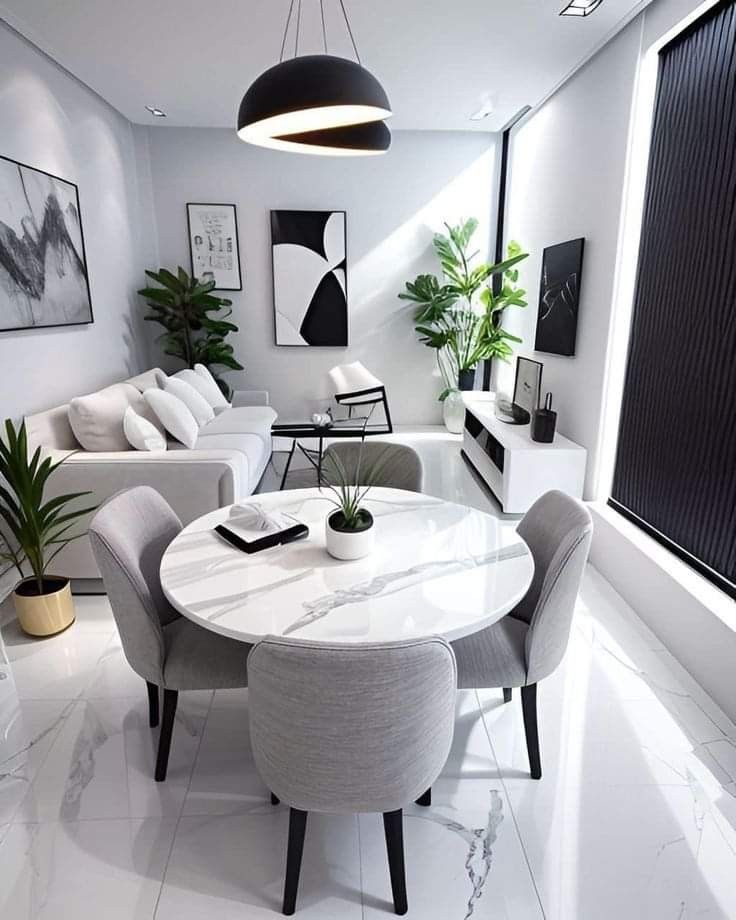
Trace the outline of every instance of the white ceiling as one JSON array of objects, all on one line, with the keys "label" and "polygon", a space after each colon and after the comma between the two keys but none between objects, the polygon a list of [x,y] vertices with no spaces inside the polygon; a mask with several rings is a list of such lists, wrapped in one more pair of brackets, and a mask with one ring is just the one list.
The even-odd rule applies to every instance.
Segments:
[{"label": "white ceiling", "polygon": [[[523,106],[537,104],[632,17],[649,0],[607,0],[587,18],[558,16],[566,0],[345,0],[363,63],[382,81],[393,106],[392,128],[497,131]],[[234,126],[239,101],[253,78],[278,60],[288,0],[0,0],[0,16],[135,122],[191,126]],[[300,53],[321,51],[319,0],[302,0]],[[323,0],[330,52],[350,57],[351,49],[337,0]],[[494,114],[480,123],[468,119],[489,95],[494,105]],[[167,111],[167,119],[155,119],[144,109],[147,103]]]}]

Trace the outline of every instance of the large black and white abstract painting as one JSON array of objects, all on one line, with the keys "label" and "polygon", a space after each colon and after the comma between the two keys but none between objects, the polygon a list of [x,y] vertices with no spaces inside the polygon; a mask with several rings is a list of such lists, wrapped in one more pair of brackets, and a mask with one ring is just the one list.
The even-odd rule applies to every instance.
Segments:
[{"label": "large black and white abstract painting", "polygon": [[276,345],[305,346],[346,346],[348,341],[346,254],[346,216],[344,211],[298,211],[276,210],[271,212],[275,324]]},{"label": "large black and white abstract painting", "polygon": [[584,243],[584,238],[579,238],[545,248],[543,254],[539,304],[536,333],[535,350],[565,356],[574,356],[575,350],[580,288]]},{"label": "large black and white abstract painting", "polygon": [[77,185],[42,171],[0,156],[0,331],[89,323],[93,322]]}]

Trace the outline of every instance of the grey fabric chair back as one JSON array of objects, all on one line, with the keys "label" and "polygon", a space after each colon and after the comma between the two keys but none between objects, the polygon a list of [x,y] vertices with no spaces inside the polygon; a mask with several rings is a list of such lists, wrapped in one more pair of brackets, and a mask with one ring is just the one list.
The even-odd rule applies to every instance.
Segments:
[{"label": "grey fabric chair back", "polygon": [[90,524],[89,533],[90,543],[106,589],[127,660],[133,669],[146,680],[159,685],[164,683],[162,672],[165,655],[163,627],[179,616],[165,598],[160,582],[159,569],[164,551],[182,528],[181,522],[166,501],[153,488],[142,486],[122,491],[111,497],[96,513]]},{"label": "grey fabric chair back", "polygon": [[335,458],[350,477],[353,484],[395,488],[418,492],[422,492],[423,482],[423,467],[419,456],[410,446],[368,439],[363,442],[363,449],[360,465],[359,483],[355,481],[361,445],[355,442],[336,443],[329,446],[323,458],[323,476],[329,482],[333,482],[335,469],[331,458]]},{"label": "grey fabric chair back", "polygon": [[448,755],[453,734],[456,685],[455,658],[450,646],[440,638],[385,645],[317,645],[270,637],[256,645],[248,658],[250,729],[255,762],[266,784],[278,797],[296,809],[332,813],[389,812],[412,803],[430,787],[439,774]]},{"label": "grey fabric chair back", "polygon": [[560,491],[550,491],[538,499],[529,510],[518,527],[518,532],[530,547],[535,564],[535,573],[528,592],[511,615],[529,624],[525,648],[527,672],[527,683],[532,684],[549,675],[561,662],[567,646],[574,608],[590,546],[593,528],[591,516],[582,503]]}]

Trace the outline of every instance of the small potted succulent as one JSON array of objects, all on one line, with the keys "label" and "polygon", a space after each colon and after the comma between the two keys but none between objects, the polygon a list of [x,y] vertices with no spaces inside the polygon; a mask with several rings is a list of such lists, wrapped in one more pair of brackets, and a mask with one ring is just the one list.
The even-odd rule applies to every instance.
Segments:
[{"label": "small potted succulent", "polygon": [[[96,509],[91,507],[69,510],[70,503],[92,493],[84,492],[59,495],[44,502],[44,492],[48,479],[63,461],[54,461],[49,457],[43,458],[40,446],[29,460],[25,422],[17,431],[10,420],[5,421],[5,441],[0,436],[0,563],[8,563],[17,570],[20,578],[14,592],[14,602],[20,625],[25,633],[38,637],[50,636],[62,631],[72,624],[75,616],[69,578],[50,574],[48,570],[56,555],[70,542],[83,536],[85,532],[69,535],[80,518]],[[27,568],[32,574],[26,577]]]}]

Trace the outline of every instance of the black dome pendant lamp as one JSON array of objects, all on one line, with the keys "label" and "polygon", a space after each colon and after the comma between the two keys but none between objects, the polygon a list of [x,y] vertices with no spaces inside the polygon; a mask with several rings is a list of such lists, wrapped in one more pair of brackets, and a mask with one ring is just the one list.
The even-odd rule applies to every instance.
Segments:
[{"label": "black dome pendant lamp", "polygon": [[328,54],[323,4],[320,0],[324,54],[298,56],[301,0],[297,0],[295,56],[285,62],[283,58],[295,0],[291,0],[286,22],[279,63],[261,74],[246,91],[239,108],[237,134],[245,142],[273,149],[321,155],[360,156],[382,154],[390,147],[391,135],[383,120],[392,115],[388,98],[379,81],[362,66],[343,1],[340,4],[357,62]]}]

